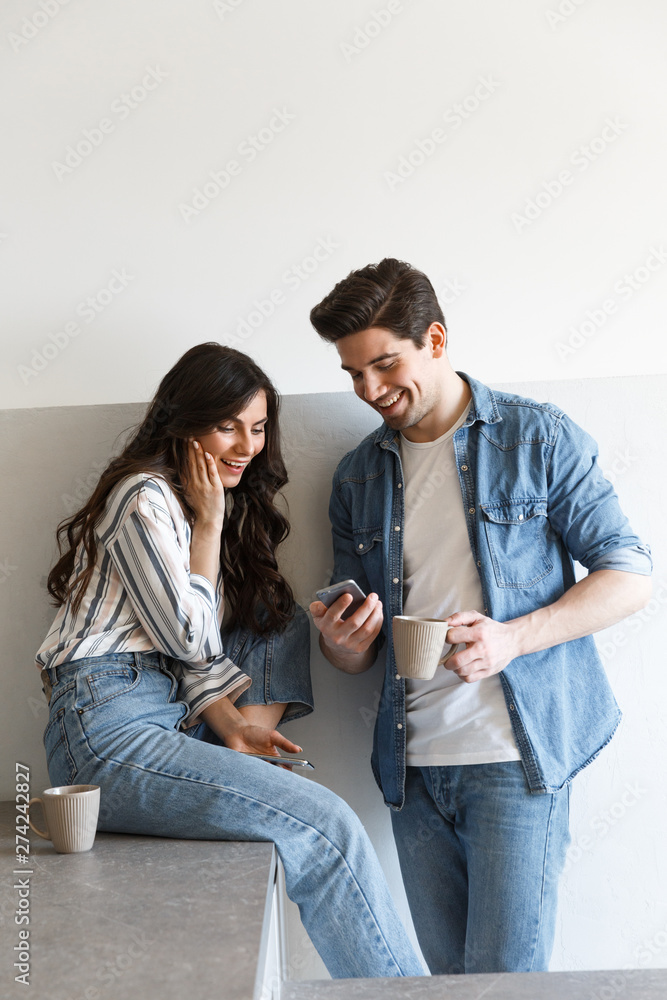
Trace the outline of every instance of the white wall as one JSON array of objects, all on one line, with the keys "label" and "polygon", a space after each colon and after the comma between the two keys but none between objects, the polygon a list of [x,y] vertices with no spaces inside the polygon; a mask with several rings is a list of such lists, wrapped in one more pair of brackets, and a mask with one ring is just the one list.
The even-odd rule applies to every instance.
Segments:
[{"label": "white wall", "polygon": [[[3,94],[0,125],[6,145],[0,175],[6,198],[0,217],[0,252],[6,285],[0,396],[7,407],[145,400],[157,379],[182,352],[198,340],[234,337],[243,318],[258,323],[244,343],[286,393],[346,389],[346,380],[308,325],[308,309],[348,270],[392,253],[423,267],[444,293],[446,314],[462,367],[488,380],[588,377],[667,370],[667,345],[658,335],[667,277],[663,251],[667,145],[664,126],[666,8],[656,0],[514,0],[510,5],[480,0],[339,0],[335,3],[258,0],[113,0],[5,0],[0,8]],[[223,191],[210,177],[232,159],[239,167]],[[181,211],[208,182],[198,215]],[[265,319],[256,309],[274,291],[279,302]],[[253,156],[246,142],[254,134],[268,142]],[[520,221],[531,198],[533,220]]]},{"label": "white wall", "polygon": [[[393,254],[424,268],[442,295],[455,366],[492,383],[548,382],[554,397],[605,442],[607,464],[639,530],[651,541],[664,511],[664,480],[649,428],[656,407],[664,407],[664,387],[647,395],[629,378],[620,404],[611,388],[596,407],[587,386],[600,377],[666,373],[667,350],[662,332],[666,283],[664,95],[667,89],[664,43],[667,10],[656,0],[514,0],[513,4],[395,0],[273,3],[269,0],[113,0],[5,0],[0,9],[3,156],[0,177],[6,197],[0,216],[0,259],[4,281],[0,401],[10,411],[44,407],[145,401],[171,363],[192,344],[211,338],[241,345],[269,370],[283,393],[322,393],[349,388],[332,349],[321,344],[307,323],[310,307],[351,269]],[[667,913],[661,859],[665,825],[664,740],[656,715],[665,695],[660,638],[666,616],[661,602],[635,635],[628,624],[610,639],[608,669],[629,717],[610,750],[580,780],[574,802],[574,842],[553,966],[560,968],[667,964]],[[24,663],[50,614],[37,585],[50,563],[49,523],[36,539],[27,519],[5,536],[0,554],[0,598],[16,657],[5,657],[3,759],[27,752],[40,779],[41,696]],[[371,731],[358,709],[371,710],[378,678],[332,678],[317,661],[317,682],[339,731],[304,720],[302,740],[324,757],[342,752],[352,783],[327,764],[317,776],[345,793],[362,814],[398,893],[397,872],[384,809],[376,799],[366,760]],[[28,454],[15,448],[11,411],[3,422],[3,456],[9,484],[0,519],[20,517],[24,491],[52,484],[52,524],[64,514],[62,497],[86,482],[114,439],[81,425],[76,446],[54,441],[34,410],[41,446]],[[303,594],[322,581],[329,566],[322,510],[301,528],[319,541],[312,553]],[[338,432],[331,463],[365,418],[354,416]],[[246,141],[255,134],[269,140],[251,162]],[[605,438],[606,416],[614,413],[618,434]],[[232,159],[239,165],[227,182],[219,173]],[[310,498],[325,503],[324,479]],[[662,546],[656,580],[666,580]]]}]

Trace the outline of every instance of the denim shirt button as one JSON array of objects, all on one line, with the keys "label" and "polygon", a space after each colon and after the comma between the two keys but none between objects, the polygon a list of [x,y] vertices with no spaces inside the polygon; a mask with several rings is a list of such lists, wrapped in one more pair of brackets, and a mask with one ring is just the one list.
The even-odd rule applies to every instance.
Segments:
[{"label": "denim shirt button", "polygon": [[475,509],[476,508],[472,507],[467,511],[471,514],[473,514],[475,513]]},{"label": "denim shirt button", "polygon": [[359,543],[358,547],[359,549],[363,549],[363,543]]},{"label": "denim shirt button", "polygon": [[401,680],[401,676],[400,674],[396,674],[395,677],[395,679],[400,681]]},{"label": "denim shirt button", "polygon": [[511,711],[515,711],[515,706],[514,704],[510,704],[509,708],[510,710]]},{"label": "denim shirt button", "polygon": [[402,488],[402,483],[399,482],[397,485],[397,488],[400,489]]},{"label": "denim shirt button", "polygon": [[403,729],[403,725],[402,723],[398,723],[397,726],[398,729],[401,730]]},{"label": "denim shirt button", "polygon": [[399,578],[393,578],[393,584],[398,584],[399,582]]},{"label": "denim shirt button", "polygon": [[397,533],[398,532],[402,529],[400,529],[400,525],[396,525],[394,529]]},{"label": "denim shirt button", "polygon": [[464,464],[465,465],[461,465],[461,470],[465,472],[466,471],[468,471],[468,466]]}]

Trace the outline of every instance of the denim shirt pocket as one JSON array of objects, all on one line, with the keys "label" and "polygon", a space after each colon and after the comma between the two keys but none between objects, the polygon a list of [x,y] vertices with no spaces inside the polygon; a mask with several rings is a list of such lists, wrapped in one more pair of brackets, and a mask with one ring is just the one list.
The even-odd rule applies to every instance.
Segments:
[{"label": "denim shirt pocket", "polygon": [[549,556],[548,545],[549,522],[547,516],[547,501],[542,498],[521,498],[517,499],[497,500],[479,504],[484,516],[484,526],[497,586],[503,588],[527,588],[533,586],[553,571],[554,565]]},{"label": "denim shirt pocket", "polygon": [[360,558],[371,590],[375,592],[380,592],[383,585],[382,576],[382,539],[382,526],[372,528],[357,528],[353,530],[353,543],[355,555]]}]

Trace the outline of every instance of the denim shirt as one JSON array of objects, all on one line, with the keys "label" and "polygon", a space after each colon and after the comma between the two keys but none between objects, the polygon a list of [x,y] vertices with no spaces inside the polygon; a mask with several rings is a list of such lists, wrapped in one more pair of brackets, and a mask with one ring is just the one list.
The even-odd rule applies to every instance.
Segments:
[{"label": "denim shirt", "polygon": [[[650,550],[641,544],[622,512],[612,485],[603,476],[598,465],[595,441],[554,405],[494,391],[459,371],[470,386],[473,398],[467,419],[452,437],[471,550],[478,568],[484,603],[483,613],[501,623],[555,602],[575,582],[574,559],[590,570],[614,565],[614,552],[620,551],[618,566],[644,574],[651,572]],[[406,741],[405,681],[396,675],[391,637],[391,618],[402,613],[404,504],[398,432],[383,424],[342,459],[334,475],[330,507],[334,552],[333,582],[354,577],[366,593],[377,592],[384,606],[383,636],[388,639],[384,684],[375,727],[372,767],[387,804],[400,809],[404,800]],[[560,788],[596,756],[612,736],[622,716],[610,688],[592,636],[587,636],[513,659],[499,674],[514,734],[531,792],[551,792]],[[438,526],[433,524],[433,541],[437,544]]]}]

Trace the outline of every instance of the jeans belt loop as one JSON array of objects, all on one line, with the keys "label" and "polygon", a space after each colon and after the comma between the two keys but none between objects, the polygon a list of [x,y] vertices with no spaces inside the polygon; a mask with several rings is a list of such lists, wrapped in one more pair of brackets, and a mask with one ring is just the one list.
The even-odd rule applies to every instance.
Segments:
[{"label": "jeans belt loop", "polygon": [[47,670],[44,667],[41,671],[42,688],[48,704],[50,703],[52,692],[52,683],[51,678]]}]

